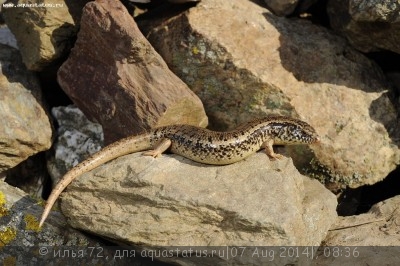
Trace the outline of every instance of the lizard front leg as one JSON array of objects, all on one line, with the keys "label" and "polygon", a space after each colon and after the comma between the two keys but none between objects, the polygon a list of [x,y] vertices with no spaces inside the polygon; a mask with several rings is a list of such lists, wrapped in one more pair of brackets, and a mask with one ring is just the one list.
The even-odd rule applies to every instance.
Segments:
[{"label": "lizard front leg", "polygon": [[283,159],[284,157],[284,156],[280,154],[276,154],[273,149],[273,145],[274,143],[273,139],[270,139],[266,141],[262,144],[263,149],[264,148],[265,148],[265,152],[271,159],[272,160],[279,159]]},{"label": "lizard front leg", "polygon": [[147,156],[152,156],[153,158],[160,157],[164,151],[165,152],[170,147],[172,143],[170,139],[161,139],[155,146],[152,150],[149,150],[142,153],[142,155]]}]

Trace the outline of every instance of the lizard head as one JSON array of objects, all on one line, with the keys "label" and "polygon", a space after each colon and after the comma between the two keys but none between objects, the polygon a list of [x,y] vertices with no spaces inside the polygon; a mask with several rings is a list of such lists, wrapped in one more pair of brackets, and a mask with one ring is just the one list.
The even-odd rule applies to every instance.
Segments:
[{"label": "lizard head", "polygon": [[314,128],[307,123],[303,121],[291,118],[284,118],[286,119],[281,118],[280,125],[280,131],[277,139],[275,139],[275,144],[311,144],[320,142],[320,138],[316,132]]}]

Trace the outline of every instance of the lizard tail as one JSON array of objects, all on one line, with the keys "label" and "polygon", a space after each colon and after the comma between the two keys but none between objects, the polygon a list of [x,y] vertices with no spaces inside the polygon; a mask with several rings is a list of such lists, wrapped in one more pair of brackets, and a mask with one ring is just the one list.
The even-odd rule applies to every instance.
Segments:
[{"label": "lizard tail", "polygon": [[41,227],[48,216],[50,211],[58,197],[65,188],[77,177],[101,165],[118,157],[132,153],[141,151],[151,149],[150,134],[143,134],[136,136],[128,137],[120,140],[104,148],[77,165],[64,175],[62,179],[60,180],[52,191],[48,199],[45,207],[39,224],[39,228]]}]

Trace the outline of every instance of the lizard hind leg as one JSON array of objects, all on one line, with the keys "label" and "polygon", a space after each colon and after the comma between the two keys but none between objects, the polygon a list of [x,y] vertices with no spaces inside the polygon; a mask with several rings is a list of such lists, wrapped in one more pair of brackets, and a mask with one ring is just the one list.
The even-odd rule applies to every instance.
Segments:
[{"label": "lizard hind leg", "polygon": [[170,149],[171,143],[172,143],[170,139],[161,139],[154,147],[152,150],[149,150],[142,153],[142,155],[147,156],[152,156],[153,158],[160,157],[164,151],[165,152],[169,147]]}]

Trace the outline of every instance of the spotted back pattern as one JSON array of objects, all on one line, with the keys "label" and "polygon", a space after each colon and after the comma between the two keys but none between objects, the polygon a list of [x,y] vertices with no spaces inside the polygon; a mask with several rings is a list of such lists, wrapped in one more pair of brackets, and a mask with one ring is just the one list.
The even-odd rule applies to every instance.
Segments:
[{"label": "spotted back pattern", "polygon": [[166,138],[171,140],[172,144],[170,149],[174,153],[181,155],[195,161],[208,164],[220,165],[229,164],[239,161],[259,150],[267,142],[272,140],[274,144],[310,144],[319,141],[319,137],[313,128],[308,124],[300,120],[282,116],[270,116],[263,119],[257,119],[244,124],[231,131],[225,132],[217,132],[206,129],[188,125],[176,125],[157,128],[152,130],[150,141],[153,145],[162,139]]}]

